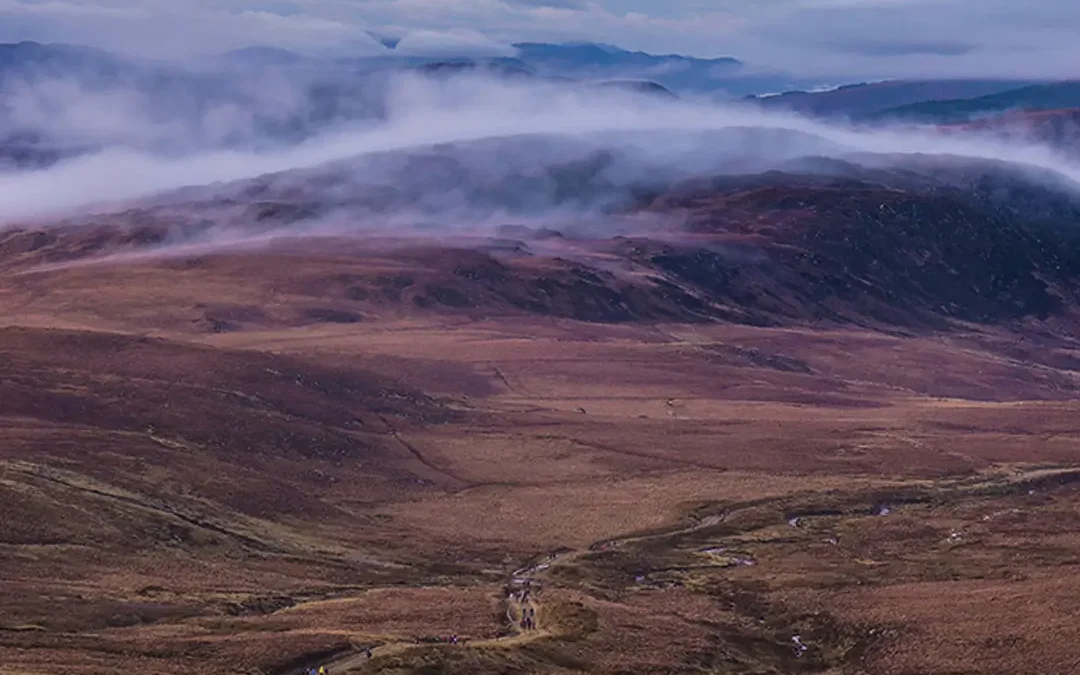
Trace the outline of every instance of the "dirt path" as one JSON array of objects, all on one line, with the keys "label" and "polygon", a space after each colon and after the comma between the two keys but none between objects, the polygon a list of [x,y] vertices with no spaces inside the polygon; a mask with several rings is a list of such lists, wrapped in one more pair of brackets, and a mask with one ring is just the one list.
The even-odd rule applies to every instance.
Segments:
[{"label": "dirt path", "polygon": [[[339,657],[315,666],[316,670],[320,665],[326,668],[329,675],[343,675],[361,669],[378,657],[390,656],[429,645],[412,641],[396,641],[373,647],[366,651],[362,650]],[[469,640],[458,644],[463,647],[499,647],[506,648],[518,646],[550,636],[550,632],[543,629],[537,624],[536,629],[520,630],[512,635],[481,640]],[[519,617],[522,608],[532,609],[536,618],[541,615],[540,605],[535,600],[531,600],[517,608]]]},{"label": "dirt path", "polygon": [[[470,647],[498,647],[507,648],[517,646],[541,639],[553,634],[542,626],[543,607],[539,599],[534,577],[522,573],[535,573],[537,566],[516,570],[511,579],[512,591],[506,599],[506,617],[512,634],[483,640],[462,640],[455,646]],[[454,645],[448,642],[424,643],[413,641],[400,640],[360,649],[313,666],[317,669],[324,666],[330,675],[341,675],[361,669],[378,657],[390,656],[432,644]],[[296,671],[296,675],[304,674],[305,670]],[[548,566],[540,565],[544,570]]]},{"label": "dirt path", "polygon": [[[641,532],[599,541],[584,549],[564,549],[536,557],[535,562],[514,571],[509,580],[510,593],[506,599],[506,617],[513,634],[484,640],[470,640],[459,644],[468,647],[514,647],[553,635],[553,627],[544,625],[543,605],[539,598],[547,570],[554,566],[573,562],[582,557],[598,551],[661,538],[677,537],[715,526],[740,509],[775,500],[768,499],[730,505],[710,514],[692,514],[680,523],[651,532]],[[1010,475],[992,475],[957,481],[938,488],[960,496],[998,490],[1037,489],[1046,483],[1064,483],[1080,480],[1080,471],[1073,469],[1043,469],[1016,472]],[[370,653],[363,651],[346,654],[316,665],[326,667],[330,675],[343,675],[363,667],[376,657],[392,655],[427,645],[414,641],[401,640],[370,648]],[[522,625],[523,618],[531,618],[531,623]]]}]

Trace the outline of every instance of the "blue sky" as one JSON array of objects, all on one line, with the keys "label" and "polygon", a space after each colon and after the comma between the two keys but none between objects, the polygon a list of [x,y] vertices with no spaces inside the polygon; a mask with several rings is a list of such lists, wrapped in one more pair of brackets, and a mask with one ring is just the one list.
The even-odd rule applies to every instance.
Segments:
[{"label": "blue sky", "polygon": [[366,31],[404,37],[402,48],[417,54],[462,51],[506,54],[511,42],[525,40],[595,40],[653,52],[673,52],[704,56],[729,56],[806,75],[851,76],[964,76],[1080,77],[1080,0],[189,0],[0,0],[0,41],[39,40],[87,44],[156,56],[181,56],[253,45],[274,45],[305,52],[373,54],[382,49]]}]

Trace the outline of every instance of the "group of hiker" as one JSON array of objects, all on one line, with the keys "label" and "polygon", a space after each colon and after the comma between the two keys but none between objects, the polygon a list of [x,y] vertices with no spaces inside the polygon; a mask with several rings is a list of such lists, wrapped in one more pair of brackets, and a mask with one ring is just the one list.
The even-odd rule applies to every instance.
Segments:
[{"label": "group of hiker", "polygon": [[522,617],[520,621],[520,626],[522,630],[532,630],[536,628],[535,608],[531,607],[522,607]]},{"label": "group of hiker", "polygon": [[516,601],[520,608],[521,614],[518,624],[521,630],[533,630],[537,628],[535,608],[528,603],[533,593],[532,588],[532,580],[527,578],[521,582],[522,588],[516,592],[511,592],[509,600],[512,602]]},{"label": "group of hiker", "polygon": [[[521,589],[516,592],[511,591],[509,601],[517,603],[520,608],[521,616],[518,624],[523,631],[537,629],[536,608],[528,602],[533,594],[532,579],[524,579],[521,585]],[[415,637],[413,641],[417,644],[440,644],[462,645],[467,643],[468,639],[454,634],[447,637],[439,636]],[[304,669],[303,675],[331,675],[326,665],[315,668]],[[368,647],[363,650],[365,656],[369,659],[373,657],[372,649]]]}]

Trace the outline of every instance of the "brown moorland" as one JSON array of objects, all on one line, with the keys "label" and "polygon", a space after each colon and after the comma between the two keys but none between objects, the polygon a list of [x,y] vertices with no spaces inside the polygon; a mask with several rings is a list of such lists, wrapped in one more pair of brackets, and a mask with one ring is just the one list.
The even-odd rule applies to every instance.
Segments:
[{"label": "brown moorland", "polygon": [[[1080,657],[1068,591],[1080,569],[1077,342],[1071,337],[1072,258],[1038,257],[1047,243],[1002,218],[997,235],[968,232],[981,214],[908,196],[884,203],[909,228],[904,245],[882,223],[869,241],[845,225],[845,209],[882,203],[880,188],[809,188],[769,223],[729,227],[723,215],[759,210],[777,195],[744,185],[699,201],[692,189],[641,204],[642,209],[680,210],[691,233],[678,245],[630,238],[564,244],[561,254],[508,255],[414,240],[378,248],[328,240],[183,256],[135,256],[105,264],[41,267],[160,242],[157,236],[89,229],[8,232],[0,244],[0,569],[0,674],[243,672],[288,675],[322,664],[336,673],[1071,673]],[[955,268],[961,252],[905,214],[913,205],[946,210],[984,265]],[[776,266],[738,273],[729,248],[718,258],[701,238],[757,238]],[[865,244],[896,268],[843,266]],[[1009,278],[970,286],[996,268],[1011,269]]]}]

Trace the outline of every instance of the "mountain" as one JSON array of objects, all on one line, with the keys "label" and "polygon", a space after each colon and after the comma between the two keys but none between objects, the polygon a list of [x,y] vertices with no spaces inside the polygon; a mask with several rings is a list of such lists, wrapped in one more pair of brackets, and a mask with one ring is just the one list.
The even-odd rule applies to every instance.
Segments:
[{"label": "mountain", "polygon": [[[1026,317],[1075,316],[1080,288],[1080,260],[1073,252],[1080,235],[1072,224],[1080,217],[1080,200],[991,167],[959,166],[925,174],[925,167],[908,167],[895,171],[870,171],[853,166],[830,177],[779,172],[748,179],[724,180],[663,196],[646,208],[650,211],[680,209],[690,230],[720,244],[729,240],[741,256],[678,247],[651,259],[680,280],[708,290],[710,299],[723,298],[725,306],[739,306],[764,320],[786,319],[914,327],[954,320],[1000,323]],[[1031,193],[1028,204],[1011,195]],[[745,264],[744,256],[759,258],[755,265]],[[976,171],[975,177],[962,177],[965,171]]]},{"label": "mountain", "polygon": [[[1080,579],[1080,433],[1080,198],[1068,177],[1018,164],[936,155],[861,154],[806,131],[770,127],[517,135],[431,144],[426,131],[449,113],[433,107],[417,137],[401,132],[388,149],[220,184],[191,171],[190,187],[55,218],[41,216],[0,228],[0,671],[14,673],[195,675],[209,673],[296,675],[325,666],[331,673],[698,675],[705,672],[1026,675],[1073,672],[1080,657],[1073,596]],[[116,153],[93,180],[123,181]],[[39,192],[63,197],[60,181]]]},{"label": "mountain", "polygon": [[92,59],[113,59],[104,52],[96,49],[62,44],[44,44],[28,41],[17,43],[0,43],[0,67],[7,68],[28,65],[34,65],[55,64],[61,67],[74,67],[81,61]]},{"label": "mountain", "polygon": [[0,45],[0,82],[5,104],[0,107],[0,160],[10,167],[44,167],[58,160],[111,146],[133,147],[137,150],[178,154],[205,147],[261,149],[297,142],[336,124],[379,117],[385,100],[385,73],[363,72],[326,60],[305,58],[286,50],[262,48],[240,50],[194,65],[127,58],[94,49],[32,43]]},{"label": "mountain", "polygon": [[747,97],[748,101],[769,109],[782,109],[827,119],[841,119],[870,124],[912,124],[937,125],[950,132],[963,133],[973,132],[988,133],[1012,140],[1047,143],[1074,153],[1080,146],[1076,110],[1080,109],[1080,83],[1070,81],[1038,84],[996,81],[955,80],[951,81],[896,81],[849,85],[822,92],[795,91],[777,95]]},{"label": "mountain", "polygon": [[276,65],[283,66],[300,64],[306,61],[312,61],[292,51],[283,48],[273,47],[249,47],[225,53],[222,58],[227,61],[246,64],[269,65]]},{"label": "mountain", "polygon": [[884,116],[891,111],[907,105],[916,106],[932,101],[939,101],[943,99],[966,99],[998,94],[1012,90],[1025,83],[1000,80],[942,80],[908,81],[898,80],[872,83],[851,84],[825,91],[789,91],[781,94],[764,96],[752,96],[747,99],[770,109],[783,109],[816,116],[845,118],[859,120]]},{"label": "mountain", "polygon": [[676,94],[657,82],[645,80],[605,80],[594,82],[583,82],[564,77],[541,75],[518,59],[502,59],[439,61],[429,62],[423,61],[411,66],[409,70],[420,73],[426,76],[443,80],[462,75],[476,75],[518,81],[545,82],[551,84],[559,84],[586,90],[594,89],[622,91],[634,94],[642,94],[670,99],[678,98]]},{"label": "mountain", "polygon": [[667,88],[656,82],[644,80],[614,80],[610,81],[601,82],[600,86],[607,88],[618,89],[635,93],[653,95],[659,96],[665,98],[677,98],[677,95]]},{"label": "mountain", "polygon": [[882,120],[937,124],[944,124],[971,121],[1016,110],[1048,110],[1074,108],[1080,107],[1080,81],[1066,81],[1046,84],[1037,84],[976,97],[952,98],[945,100],[922,101],[878,111],[875,117]]},{"label": "mountain", "polygon": [[518,59],[504,58],[495,58],[491,59],[463,59],[430,61],[426,59],[409,59],[409,69],[430,76],[442,77],[466,74],[472,74],[498,78],[536,78],[536,74],[526,63]]},{"label": "mountain", "polygon": [[0,43],[0,86],[19,80],[30,80],[47,77],[62,77],[73,78],[88,82],[102,82],[131,76],[139,72],[141,64],[96,48],[62,44],[43,44],[35,42]]},{"label": "mountain", "polygon": [[[0,81],[19,106],[0,106],[0,166],[15,168],[37,168],[113,145],[157,153],[181,154],[196,148],[263,150],[299,142],[332,127],[384,118],[392,77],[405,71],[443,79],[464,73],[480,73],[489,77],[556,82],[672,97],[688,87],[695,92],[702,73],[718,69],[739,80],[742,65],[731,59],[704,61],[673,56],[655,57],[637,52],[589,46],[525,45],[519,58],[438,58],[386,56],[372,58],[331,60],[305,57],[285,49],[257,47],[233,51],[193,67],[121,57],[103,51],[63,45],[24,43],[0,46]],[[88,114],[105,105],[113,118],[126,116],[122,122],[107,124]],[[710,79],[703,86],[712,87],[721,81]],[[655,70],[658,78],[644,77]]]},{"label": "mountain", "polygon": [[[580,159],[557,160],[495,176],[482,161],[497,147],[510,153],[511,144],[502,141],[430,152],[393,153],[364,162],[338,163],[315,171],[291,172],[209,189],[188,189],[122,213],[90,218],[108,227],[12,235],[0,249],[0,268],[71,262],[114,251],[187,239],[195,245],[214,234],[285,237],[325,218],[361,223],[410,213],[423,247],[427,270],[410,272],[410,282],[390,292],[375,276],[356,274],[346,286],[326,280],[329,295],[321,306],[342,316],[367,316],[396,306],[407,312],[525,313],[603,322],[658,320],[784,325],[888,326],[905,330],[945,329],[953,321],[1004,324],[1025,320],[1076,321],[1080,316],[1080,201],[1061,177],[1036,175],[995,163],[949,159],[908,160],[872,156],[850,161],[798,159],[764,172],[663,182],[646,166],[637,170],[641,178],[624,185],[609,178],[628,159],[616,153],[584,150]],[[557,228],[542,236],[529,227],[472,232],[482,253],[450,252],[437,256],[439,219],[528,219],[569,210],[625,219],[631,229],[615,235],[588,228]],[[514,152],[545,148],[555,157],[570,152],[545,139],[523,140]],[[403,264],[415,258],[407,247],[376,256]],[[285,325],[314,320],[302,314],[278,317]],[[140,224],[131,234],[116,227],[126,221]],[[614,260],[632,275],[606,269]]]},{"label": "mountain", "polygon": [[676,93],[700,93],[731,97],[798,86],[798,80],[780,72],[773,72],[754,66],[750,66],[730,57],[703,59],[674,54],[656,55],[593,43],[519,43],[514,45],[520,59],[541,74],[558,75],[587,80],[622,80],[626,79],[654,81]]},{"label": "mountain", "polygon": [[1080,154],[1080,108],[1042,110],[1023,110],[1008,112],[997,116],[982,118],[975,121],[943,125],[942,129],[964,133],[989,133],[1007,140],[1048,144],[1056,149],[1075,155]]},{"label": "mountain", "polygon": [[518,50],[519,57],[538,66],[551,69],[585,71],[591,69],[602,70],[623,68],[630,69],[667,68],[675,71],[685,67],[715,67],[719,74],[736,74],[743,68],[743,64],[735,58],[699,59],[675,54],[655,55],[637,51],[629,51],[614,46],[589,43],[550,44],[546,43],[517,43],[513,47]]}]

